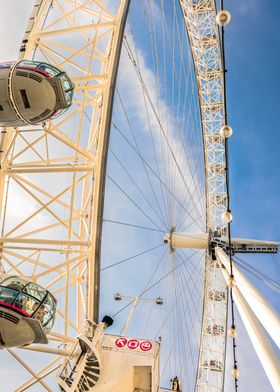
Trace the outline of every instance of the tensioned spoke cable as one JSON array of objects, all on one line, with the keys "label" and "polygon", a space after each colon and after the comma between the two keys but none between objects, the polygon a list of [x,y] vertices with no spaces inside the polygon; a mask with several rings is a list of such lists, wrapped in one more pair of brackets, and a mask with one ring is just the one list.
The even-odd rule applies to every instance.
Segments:
[{"label": "tensioned spoke cable", "polygon": [[[143,95],[146,116],[148,124],[149,132],[152,144],[152,149],[156,165],[156,170],[159,177],[159,159],[157,156],[156,152],[155,143],[152,130],[150,115],[148,110],[146,94],[145,96],[144,92],[143,87],[141,84],[142,97]],[[131,34],[134,47],[135,55],[138,67],[140,67],[140,64],[138,56],[138,51],[135,40],[133,29],[131,27]],[[165,195],[163,191],[162,184],[160,184],[161,194],[164,209],[166,218],[168,216],[167,211],[166,204]],[[159,209],[160,213],[164,219],[162,210],[159,204]],[[155,198],[157,203],[158,202],[157,198]],[[157,100],[159,100],[158,97],[158,93],[157,96]]]},{"label": "tensioned spoke cable", "polygon": [[[154,143],[153,137],[152,137],[151,124],[149,112],[147,106],[147,99],[143,88],[143,84],[141,84],[141,90],[143,95],[146,113],[149,126],[150,134],[152,138],[152,141],[154,154],[156,161],[157,167],[157,171],[158,169],[158,159],[155,152]],[[132,35],[135,53],[135,57],[138,68],[140,69],[140,63],[138,57],[138,49],[136,45],[133,32],[132,31]],[[166,218],[168,216],[166,208],[166,203],[165,198],[163,192],[162,195],[163,199],[163,203],[165,210],[166,214]],[[157,93],[156,95],[158,104],[159,116],[160,116],[159,94],[158,89],[156,89]],[[162,153],[161,159],[165,160],[163,152],[163,150]],[[133,60],[130,57],[131,61]],[[125,39],[127,39],[126,37],[125,35]],[[168,227],[168,222],[167,225]]]},{"label": "tensioned spoke cable", "polygon": [[[139,64],[139,62],[137,58],[137,48],[135,48],[136,56],[135,55],[137,63]],[[197,187],[195,183],[194,188],[195,189],[199,188]],[[132,34],[134,40],[134,36],[132,32]],[[135,44],[134,44],[135,46],[137,45]],[[193,198],[193,193],[192,196]],[[203,228],[202,230],[204,230]]]},{"label": "tensioned spoke cable", "polygon": [[[190,107],[195,108],[195,112],[193,115],[193,111],[190,111],[190,115],[194,118],[197,123],[195,127],[193,124],[191,124],[185,128],[189,131],[184,133],[186,137],[191,134],[198,136],[199,133],[199,140],[201,141],[202,136],[201,125],[198,125],[198,120],[200,117],[198,105],[193,105],[188,101]],[[187,80],[187,73],[185,67],[185,63],[183,60],[183,55],[182,38],[179,31],[178,25],[177,10],[174,3],[174,13],[179,41],[180,47],[180,65],[182,65],[185,83],[185,91],[189,90],[189,84]],[[188,165],[189,169],[194,185],[195,192],[196,190],[195,182],[192,168],[190,164],[189,158],[189,154],[192,154],[194,165],[194,169],[197,179],[198,175],[196,161],[192,152],[192,148],[187,154],[185,148],[185,144],[182,139],[182,132],[180,132],[178,121],[177,120],[177,132],[180,136],[182,145],[184,150]],[[175,72],[176,79],[179,90],[179,99],[181,90],[179,84],[180,76],[177,75],[175,66],[174,55],[172,61]],[[194,100],[194,85],[196,85],[196,81],[192,79],[191,86],[191,99]],[[192,58],[191,54],[188,52],[188,65],[189,69],[193,69]],[[174,42],[171,46],[171,41],[168,33],[167,35],[169,46],[173,53],[174,47]],[[167,31],[167,25],[165,13],[164,14],[164,24]],[[187,111],[184,105],[183,116]],[[200,142],[201,151],[203,153],[203,146]],[[189,71],[188,75],[192,75],[194,73]],[[200,192],[196,192],[202,194],[204,193],[199,188]],[[200,133],[198,132],[191,131],[194,130],[200,130]],[[185,27],[183,32],[186,34]],[[198,201],[202,198],[198,197]],[[178,115],[176,119],[178,120]]]},{"label": "tensioned spoke cable", "polygon": [[[201,258],[197,261],[197,265],[193,271],[188,271],[185,263],[181,271],[180,270],[179,278],[182,289],[184,300],[186,306],[185,308],[189,314],[191,322],[193,336],[196,341],[198,347],[199,343],[200,331],[196,334],[194,332],[198,330],[194,324],[194,319],[201,320],[202,313],[198,311],[199,302],[195,301],[194,298],[201,300],[201,291],[203,290],[203,286],[201,283],[201,272],[198,268],[201,263]],[[197,296],[194,295],[194,290],[191,291],[189,285],[185,283],[190,281],[193,283],[193,287],[197,289]],[[182,260],[179,254],[177,254],[178,261]],[[197,288],[199,281],[201,290],[199,291]],[[188,277],[184,274],[186,269],[188,273]],[[194,278],[195,272],[197,272],[197,276],[195,280]],[[193,305],[193,309],[189,306],[192,304]]]},{"label": "tensioned spoke cable", "polygon": [[[184,330],[183,327],[183,322],[181,327],[183,332],[182,333],[182,347],[184,344],[187,348],[185,351],[186,353],[187,349],[190,354],[192,367],[192,374],[195,375],[196,373],[197,364],[199,351],[199,334],[194,334],[197,330],[196,325],[196,321],[201,322],[198,317],[197,321],[195,315],[189,307],[189,303],[188,302],[189,296],[186,292],[186,288],[188,285],[181,274],[177,273],[178,284],[181,288],[182,295],[179,302],[181,309],[178,313],[178,316],[182,318],[182,314],[184,318]],[[191,329],[194,340],[191,339],[191,335],[190,331]],[[191,342],[195,342],[193,350]],[[185,362],[184,357],[181,361]],[[187,336],[187,340],[186,342],[185,336]]]},{"label": "tensioned spoke cable", "polygon": [[[272,254],[272,258],[277,272],[280,277],[280,260],[279,253],[276,254]],[[279,252],[279,250],[277,251]]]},{"label": "tensioned spoke cable", "polygon": [[161,229],[151,218],[140,206],[136,203],[118,183],[114,180],[113,179],[109,174],[106,174],[107,178],[109,178],[112,182],[135,206],[138,210],[142,212],[142,213],[150,222],[154,224],[154,226],[161,230]]},{"label": "tensioned spoke cable", "polygon": [[146,168],[143,161],[143,154],[141,154],[141,151],[134,132],[126,110],[123,101],[119,92],[118,88],[116,88],[116,92],[121,105],[123,111],[127,122],[134,141],[138,155],[140,158],[143,165],[144,171],[146,175],[155,200],[159,209],[159,211],[165,226],[167,227],[167,223],[164,218],[155,190]]},{"label": "tensioned spoke cable", "polygon": [[[162,262],[165,258],[167,251],[165,248],[164,252],[159,260],[159,261],[156,266],[156,267],[152,273],[150,278],[148,282],[145,287],[145,288],[140,295],[137,296],[140,297],[146,292],[146,290],[149,286],[149,284],[152,280],[158,270],[158,269]],[[132,303],[133,305],[134,300],[131,300],[129,303],[124,306],[116,313],[112,316],[114,317],[119,314],[124,310],[130,306]]]},{"label": "tensioned spoke cable", "polygon": [[[201,131],[199,134],[201,151],[203,151],[203,146],[201,142],[202,134],[201,127],[202,126],[198,126],[198,118],[200,118],[198,104],[195,108],[195,112],[196,114],[194,118],[197,122],[197,126],[191,126],[187,127],[188,131],[192,131],[192,129],[198,129]],[[167,35],[169,47],[173,54],[174,45],[171,45],[171,41],[168,32],[165,14],[164,11],[164,6],[162,11],[163,13],[164,25],[167,32],[166,37]],[[184,71],[184,75],[186,87],[185,90],[186,92],[188,88],[188,85],[184,61],[182,61],[183,58],[181,54],[181,61]],[[179,86],[178,77],[176,70],[174,58],[173,57],[172,66],[175,73],[178,89],[179,87],[179,94],[181,90]],[[194,92],[194,85],[197,83],[194,79],[191,84],[192,98],[193,100]],[[177,28],[180,45],[181,53],[182,55],[182,40],[178,28]],[[189,53],[188,57],[189,61],[189,68],[193,67],[191,54]],[[178,25],[176,8],[174,8],[175,20],[177,21],[176,25]],[[191,167],[188,159],[188,165],[190,169],[190,175],[193,177]],[[177,133],[182,135],[179,129],[178,122],[177,125]],[[193,131],[192,134],[197,136],[198,132]],[[184,143],[182,142],[183,149],[185,149]],[[184,116],[187,110],[183,110]],[[195,166],[195,171],[197,175],[196,165]],[[189,132],[185,132],[186,137]],[[185,154],[187,159],[189,154]],[[194,163],[197,161],[193,158]],[[192,117],[192,111],[190,111],[191,115]],[[191,149],[189,153],[192,153]],[[194,105],[189,105],[192,107]],[[184,32],[186,34],[185,29]],[[194,183],[195,183],[194,179],[193,179]],[[160,69],[160,62],[159,67]],[[175,6],[175,1],[174,4]],[[193,73],[188,73],[191,74]]]},{"label": "tensioned spoke cable", "polygon": [[164,230],[156,229],[144,226],[134,224],[127,222],[118,221],[105,218],[104,217],[103,222],[107,222],[116,224],[123,225],[131,227],[139,228],[141,229],[153,231],[155,232],[166,233],[166,231]]},{"label": "tensioned spoke cable", "polygon": [[233,259],[235,264],[237,265],[261,281],[266,285],[279,294],[280,294],[280,284],[263,273],[254,267],[247,263],[242,259],[238,257],[235,255]]},{"label": "tensioned spoke cable", "polygon": [[[187,285],[183,281],[180,295],[178,292],[178,285],[174,283],[175,289],[175,299],[172,308],[177,307],[177,311],[178,315],[177,319],[179,319],[181,324],[183,324],[183,318],[185,322],[185,327],[182,339],[181,346],[186,345],[186,334],[188,338],[188,349],[184,351],[191,351],[191,341],[189,334],[189,324],[186,317],[186,308],[181,304],[182,298],[182,293],[185,294],[185,288]],[[167,359],[165,365],[164,363],[163,369],[161,373],[161,377],[162,377],[167,366],[172,352],[176,351],[176,343],[180,338],[180,324],[179,329],[174,327],[174,331],[175,330],[179,332],[175,334],[169,353],[167,353]],[[196,364],[193,359],[193,357],[191,354],[192,359],[193,375],[196,371],[197,362]],[[178,270],[176,272],[176,276],[182,277]],[[190,318],[192,319],[192,313],[189,311]],[[185,298],[184,303],[188,304],[187,298],[186,300]],[[178,311],[179,307],[178,306],[182,305],[180,311]],[[186,363],[185,357],[181,360]],[[196,353],[196,362],[198,357],[198,353]],[[199,334],[195,339],[195,340],[199,339]],[[196,347],[199,347],[198,343],[196,343]],[[192,331],[196,330],[193,326]],[[171,312],[170,310],[168,317],[170,316]],[[158,333],[159,335],[160,331],[159,329]],[[165,325],[166,320],[164,320]]]},{"label": "tensioned spoke cable", "polygon": [[[172,317],[173,325],[170,326],[173,332],[173,338],[169,350],[165,355],[166,359],[165,358],[165,363],[162,364],[161,368],[161,374],[160,378],[162,379],[165,373],[166,369],[169,364],[172,366],[170,362],[175,355],[175,360],[176,362],[174,367],[177,371],[181,369],[180,362],[178,364],[179,356],[177,352],[178,348],[178,343],[180,340],[181,330],[183,322],[182,317],[186,319],[186,315],[183,310],[179,314],[178,307],[179,309],[180,295],[182,293],[178,293],[178,286],[176,280],[176,274],[172,274],[172,282],[169,283],[174,287],[173,292],[174,304],[173,302],[172,307],[174,312],[174,316]],[[189,374],[187,369],[188,380],[190,379]],[[187,330],[186,336],[189,337]],[[190,347],[190,342],[187,338],[189,345]],[[178,319],[180,322],[178,327]],[[163,341],[163,345],[166,343]],[[184,338],[184,343],[186,340]],[[181,346],[179,343],[179,348]],[[177,320],[177,323],[174,321]],[[167,338],[169,337],[167,334]]]},{"label": "tensioned spoke cable", "polygon": [[[154,283],[147,288],[142,291],[139,296],[140,297],[147,293],[159,283],[165,279],[172,273],[177,269],[179,268],[185,263],[191,259],[194,255],[198,253],[198,251],[196,251],[190,257],[185,260],[181,261],[183,262],[181,263],[173,269],[164,275]],[[112,316],[114,317],[120,313],[129,306],[133,303],[133,300],[126,305],[122,308],[116,313]]]},{"label": "tensioned spoke cable", "polygon": [[[183,183],[185,187],[188,192],[190,200],[194,207],[196,211],[199,218],[200,220],[200,214],[198,210],[197,211],[197,206],[190,192],[190,190],[187,184],[181,168],[178,162],[167,135],[164,129],[157,112],[155,109],[154,105],[148,90],[141,74],[141,72],[137,67],[135,60],[133,60],[133,63],[136,73],[139,78],[140,82],[142,83],[148,100],[156,118],[158,122],[160,130],[161,131],[168,148],[169,151],[174,161],[179,173]],[[131,58],[134,59],[134,56],[131,50],[128,42],[124,38],[124,45],[129,55],[130,53]],[[201,220],[202,225],[203,225],[203,221]]]},{"label": "tensioned spoke cable", "polygon": [[[197,263],[197,265],[192,264],[190,265],[194,268],[190,271],[190,274],[194,274],[194,273],[197,269],[199,265],[199,263]],[[157,331],[157,335],[156,333],[155,337],[159,335],[162,328],[165,323],[166,323],[168,316],[163,320],[162,327]],[[190,261],[191,259],[194,255],[191,255],[187,261]],[[180,256],[181,262],[181,263],[184,262],[184,259],[181,257]],[[196,286],[194,280],[193,282],[194,286]],[[188,280],[189,279],[185,279],[186,283]],[[193,293],[189,292],[190,295]],[[185,263],[184,266],[185,267],[186,267]],[[197,252],[196,253],[197,255]],[[201,296],[201,293],[200,294]]]},{"label": "tensioned spoke cable", "polygon": [[[204,230],[204,226],[201,226],[200,223],[193,218],[193,216],[191,216],[188,210],[182,204],[174,194],[168,187],[164,182],[157,174],[147,161],[143,158],[142,158],[145,163],[145,164],[151,171],[159,181],[170,194],[171,194],[174,199],[183,209],[193,222],[195,224],[202,230]],[[120,129],[121,128],[117,127],[115,123],[113,123],[113,127],[117,130],[124,139],[136,153],[138,153],[134,146],[131,143],[128,139],[123,133]]]},{"label": "tensioned spoke cable", "polygon": [[[143,191],[133,178],[125,167],[121,160],[111,148],[109,148],[110,151],[117,161],[130,180],[142,196],[154,213],[159,219],[163,225],[167,225],[166,224],[162,219],[162,218],[157,212]],[[153,191],[156,199],[156,196],[154,190]],[[149,178],[149,183],[151,183],[150,179]],[[159,207],[159,203],[157,201],[157,203]]]},{"label": "tensioned spoke cable", "polygon": [[[166,74],[162,79],[159,73],[160,69],[157,54],[157,41],[155,38],[155,23],[151,15],[152,14],[150,5],[150,1],[148,1],[148,11],[144,11],[145,18],[149,33],[151,43],[153,67],[154,71],[153,73],[154,81],[156,88],[156,102],[157,106],[158,116],[163,123],[163,107],[164,103],[161,98],[161,88],[160,81],[163,80],[164,82],[164,87],[166,84]],[[170,189],[170,183],[169,185],[170,177],[167,173],[167,159],[161,133],[159,133],[160,137],[160,150],[161,154],[159,158],[161,160],[163,167],[163,174],[165,183],[167,183]],[[169,217],[168,210],[168,206],[170,202],[170,194],[162,193],[165,211],[166,211],[166,217]],[[142,88],[142,92],[145,100],[145,105],[147,108],[147,113],[149,113],[148,108],[146,95],[143,84],[141,84]],[[155,132],[151,132],[151,136],[154,144]],[[140,68],[139,60],[137,64],[139,70]],[[163,46],[165,41],[163,38]],[[137,53],[136,49],[136,56],[138,59]],[[170,225],[170,222],[167,223]],[[168,110],[167,115],[168,117]],[[150,120],[150,114],[149,117]]]},{"label": "tensioned spoke cable", "polygon": [[[165,251],[160,259],[148,280],[145,286],[145,290],[149,286],[152,281],[157,273],[162,263],[166,258],[167,250],[165,250]],[[146,334],[147,328],[148,330],[150,318],[152,314],[152,309],[151,307],[150,313],[147,320],[145,330],[144,328],[143,336],[147,335]],[[143,309],[143,303],[142,305],[139,312],[139,316],[141,316],[141,313]]]},{"label": "tensioned spoke cable", "polygon": [[[182,276],[184,276],[186,282],[187,281],[191,281],[193,284],[193,288],[200,296],[202,292],[202,290],[201,292],[203,286],[201,283],[198,287],[198,283],[193,280],[193,272],[190,272],[187,267],[189,266],[185,265],[184,265],[181,271],[182,271]],[[193,293],[189,291],[190,290],[187,284],[187,290],[188,288],[189,293],[189,297],[194,307],[194,309],[199,319],[200,316],[201,318],[201,314],[198,313],[199,311],[195,305],[193,297]],[[200,278],[204,276],[204,268],[203,271],[199,271],[198,269],[195,270],[199,272],[197,279],[198,282],[198,279],[203,280]],[[197,265],[202,264],[201,259],[203,258],[204,260],[205,256],[206,255],[202,254]],[[183,259],[183,257],[178,253],[177,255],[180,260],[182,261]],[[185,278],[185,271],[188,275],[188,278]]]},{"label": "tensioned spoke cable", "polygon": [[113,263],[108,266],[101,268],[101,271],[103,271],[121,264],[128,261],[133,260],[138,257],[140,256],[148,253],[165,245],[163,244],[161,244],[141,252],[132,256],[128,257],[117,262]]}]

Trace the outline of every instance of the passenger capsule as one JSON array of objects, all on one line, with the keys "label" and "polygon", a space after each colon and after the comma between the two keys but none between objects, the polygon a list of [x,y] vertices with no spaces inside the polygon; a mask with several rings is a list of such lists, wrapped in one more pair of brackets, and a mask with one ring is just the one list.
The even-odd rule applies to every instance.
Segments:
[{"label": "passenger capsule", "polygon": [[222,220],[226,223],[230,223],[232,221],[233,217],[230,211],[225,211],[222,215]]},{"label": "passenger capsule", "polygon": [[221,10],[217,13],[216,17],[216,21],[219,26],[225,26],[230,23],[231,19],[231,15],[229,11],[225,10]]},{"label": "passenger capsule", "polygon": [[16,276],[2,276],[0,279],[0,348],[14,347],[18,347],[29,344],[36,343],[48,343],[47,334],[53,326],[56,312],[56,301],[52,294],[41,286],[34,282],[29,281]]},{"label": "passenger capsule", "polygon": [[35,125],[56,117],[60,115],[71,106],[74,89],[74,85],[66,73],[60,69],[44,62],[30,61],[23,60],[18,62],[0,63],[0,126],[7,127],[23,126],[28,124]]},{"label": "passenger capsule", "polygon": [[232,136],[233,132],[232,128],[230,126],[226,125],[222,126],[224,127],[221,127],[220,131],[220,135],[224,138],[230,138]]}]

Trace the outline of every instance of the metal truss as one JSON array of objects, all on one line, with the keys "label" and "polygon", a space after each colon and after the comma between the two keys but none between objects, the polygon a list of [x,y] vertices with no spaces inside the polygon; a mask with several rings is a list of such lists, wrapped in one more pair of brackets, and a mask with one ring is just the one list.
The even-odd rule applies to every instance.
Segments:
[{"label": "metal truss", "polygon": [[[209,238],[213,234],[218,237],[226,237],[226,226],[223,217],[227,207],[226,178],[225,169],[226,165],[224,140],[220,133],[221,127],[225,124],[224,105],[223,67],[222,66],[219,33],[216,21],[216,6],[214,0],[180,0],[190,42],[196,74],[201,112],[205,154],[205,167],[207,203],[207,231]],[[224,376],[227,316],[227,290],[219,264],[213,260],[210,253],[206,257],[205,278],[204,309],[199,362],[196,390],[200,392],[212,391],[222,391]]]},{"label": "metal truss", "polygon": [[108,2],[96,0],[37,0],[26,30],[18,58],[46,61],[66,70],[75,84],[75,99],[71,108],[63,117],[39,126],[29,126],[17,128],[7,128],[2,132],[1,145],[1,157],[0,192],[3,207],[1,211],[1,246],[2,272],[29,277],[50,290],[58,299],[57,319],[54,330],[49,336],[49,347],[31,346],[25,349],[54,354],[55,359],[48,362],[38,373],[32,370],[19,353],[10,352],[30,374],[31,378],[16,390],[21,391],[38,382],[45,387],[44,378],[57,370],[76,345],[76,337],[82,330],[85,320],[98,318],[98,262],[102,221],[102,210],[107,147],[114,83],[120,50],[121,35],[128,1]]}]

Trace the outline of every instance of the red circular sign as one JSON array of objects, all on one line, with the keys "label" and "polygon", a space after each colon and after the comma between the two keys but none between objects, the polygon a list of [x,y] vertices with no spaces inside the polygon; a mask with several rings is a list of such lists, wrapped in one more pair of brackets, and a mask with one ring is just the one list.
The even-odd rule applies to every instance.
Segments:
[{"label": "red circular sign", "polygon": [[139,345],[139,341],[135,339],[131,339],[133,340],[129,340],[127,344],[128,347],[133,350],[134,349],[136,349]]},{"label": "red circular sign", "polygon": [[118,338],[115,342],[115,343],[118,348],[122,348],[126,346],[127,342],[127,339],[125,338]]},{"label": "red circular sign", "polygon": [[152,343],[149,341],[145,341],[140,344],[140,349],[143,351],[147,351],[151,350],[152,346]]}]

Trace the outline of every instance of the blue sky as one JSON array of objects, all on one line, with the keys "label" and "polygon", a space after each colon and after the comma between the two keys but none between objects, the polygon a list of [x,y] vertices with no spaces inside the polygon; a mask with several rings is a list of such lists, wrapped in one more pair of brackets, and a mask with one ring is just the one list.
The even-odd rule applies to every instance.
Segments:
[{"label": "blue sky", "polygon": [[[229,123],[233,128],[234,134],[230,141],[230,175],[231,207],[233,214],[233,235],[243,237],[272,240],[280,240],[279,230],[280,226],[279,197],[280,192],[279,171],[279,158],[280,142],[278,113],[279,109],[279,74],[280,62],[279,45],[280,33],[278,25],[278,18],[280,14],[280,5],[277,0],[255,1],[245,2],[240,0],[233,2],[225,1],[225,7],[229,6],[232,16],[231,24],[226,28],[226,48],[228,91],[228,101]],[[0,27],[2,36],[1,49],[1,61],[15,59],[27,18],[32,7],[32,0],[13,0],[12,4],[7,0],[1,0],[2,13]],[[261,386],[260,392],[272,392],[264,375],[258,373],[260,366],[254,362],[250,367],[247,362],[252,360],[253,349],[248,344],[248,349],[242,350],[243,357],[239,360],[249,374],[256,373],[255,384]],[[249,260],[269,275],[275,275],[271,259],[262,257],[251,257]],[[279,301],[272,291],[256,282],[260,289],[280,311]],[[244,374],[241,369],[240,391],[249,391],[250,380]],[[237,343],[242,342],[245,347],[246,334],[243,330]],[[273,276],[279,283],[280,277]]]},{"label": "blue sky", "polygon": [[[233,126],[234,134],[230,141],[230,176],[231,206],[234,218],[232,226],[234,236],[247,237],[279,241],[280,218],[279,201],[280,203],[279,160],[280,137],[278,116],[280,99],[278,89],[280,84],[279,69],[280,65],[279,42],[280,34],[278,20],[280,9],[280,3],[275,0],[267,1],[225,2],[225,7],[229,6],[232,16],[232,21],[226,29],[226,44],[228,92],[228,101],[229,123]],[[275,271],[271,258],[260,255],[246,258],[255,266],[279,282],[280,278]],[[280,312],[279,299],[271,290],[254,280],[255,283],[276,309]],[[242,349],[243,359],[251,362],[252,349],[248,347],[248,351]],[[270,391],[271,388],[263,378],[259,385],[259,391]],[[246,379],[241,376],[240,390],[244,390],[241,382]],[[254,378],[259,377],[259,373],[256,369]]]},{"label": "blue sky", "polygon": [[228,79],[228,101],[229,121],[234,129],[234,135],[230,143],[230,148],[231,168],[230,166],[232,207],[234,217],[233,228],[235,235],[254,235],[261,238],[279,240],[280,218],[279,205],[279,152],[280,140],[278,115],[279,111],[279,86],[280,82],[279,71],[280,62],[279,45],[279,27],[277,21],[280,10],[279,1],[271,0],[270,1],[238,2],[224,2],[230,7],[232,15],[232,21],[226,30],[226,35]]}]

